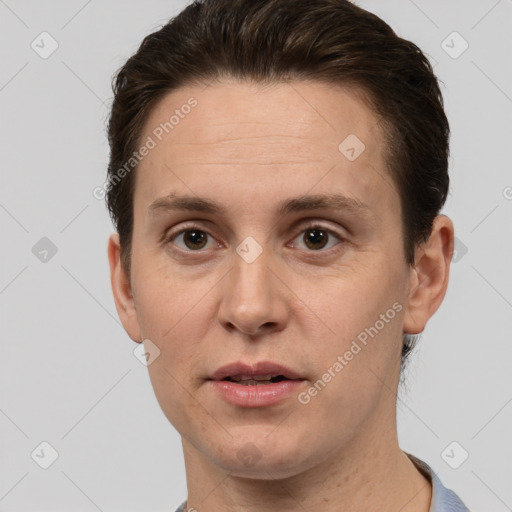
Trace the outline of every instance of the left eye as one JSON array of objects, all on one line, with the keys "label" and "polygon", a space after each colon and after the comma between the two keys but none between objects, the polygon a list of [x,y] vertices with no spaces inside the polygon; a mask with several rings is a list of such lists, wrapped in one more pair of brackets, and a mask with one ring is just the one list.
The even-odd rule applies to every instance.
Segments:
[{"label": "left eye", "polygon": [[304,246],[298,248],[304,248],[316,251],[317,250],[332,248],[331,247],[342,240],[337,235],[330,230],[320,226],[312,226],[302,231],[301,235],[295,238],[292,245],[295,246],[296,240],[300,244],[304,244]]}]

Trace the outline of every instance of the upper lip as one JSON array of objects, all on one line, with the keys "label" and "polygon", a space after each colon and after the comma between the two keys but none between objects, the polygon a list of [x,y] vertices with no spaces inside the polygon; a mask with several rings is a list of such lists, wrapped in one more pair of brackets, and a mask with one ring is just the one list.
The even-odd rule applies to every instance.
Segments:
[{"label": "upper lip", "polygon": [[225,365],[217,369],[209,378],[209,380],[222,380],[228,377],[255,377],[270,376],[274,377],[280,375],[290,380],[299,379],[304,379],[298,373],[284,366],[268,361],[264,361],[251,364],[240,362],[236,362]]}]

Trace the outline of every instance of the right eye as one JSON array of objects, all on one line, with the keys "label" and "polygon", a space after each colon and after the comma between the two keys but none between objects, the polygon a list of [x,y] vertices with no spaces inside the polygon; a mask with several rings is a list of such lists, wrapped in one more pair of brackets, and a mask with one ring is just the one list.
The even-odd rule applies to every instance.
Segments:
[{"label": "right eye", "polygon": [[173,234],[166,238],[166,243],[173,243],[182,250],[190,252],[190,251],[195,252],[199,251],[203,249],[208,249],[215,245],[213,237],[203,230],[196,228],[188,228]]}]

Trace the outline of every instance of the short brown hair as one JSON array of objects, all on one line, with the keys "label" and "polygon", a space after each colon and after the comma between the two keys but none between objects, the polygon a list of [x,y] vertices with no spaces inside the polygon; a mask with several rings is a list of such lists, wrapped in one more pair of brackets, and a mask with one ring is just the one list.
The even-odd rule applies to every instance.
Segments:
[{"label": "short brown hair", "polygon": [[[377,116],[387,143],[386,163],[401,198],[405,258],[408,264],[413,264],[415,246],[428,238],[435,216],[439,214],[448,194],[449,125],[444,111],[441,91],[429,61],[415,44],[399,37],[383,20],[346,0],[196,0],[159,30],[145,37],[137,52],[118,70],[113,82],[114,99],[108,126],[108,135],[111,152],[107,180],[107,205],[120,239],[123,266],[129,276],[133,219],[134,169],[120,181],[116,172],[125,165],[139,146],[142,129],[153,107],[167,93],[185,85],[209,82],[227,77],[261,83],[277,83],[292,80],[310,80],[336,85],[354,85],[361,91]],[[405,342],[402,354],[403,361],[412,347]]]}]

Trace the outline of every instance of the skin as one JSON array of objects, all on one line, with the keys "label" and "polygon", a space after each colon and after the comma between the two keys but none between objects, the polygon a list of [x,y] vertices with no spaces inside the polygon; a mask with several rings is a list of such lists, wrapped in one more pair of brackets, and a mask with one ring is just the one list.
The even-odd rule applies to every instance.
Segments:
[{"label": "skin", "polygon": [[[188,506],[201,512],[282,510],[369,511],[428,512],[432,486],[397,445],[396,400],[403,333],[420,333],[441,303],[446,292],[453,249],[453,223],[445,216],[436,217],[429,241],[417,247],[415,265],[405,263],[399,196],[384,161],[385,148],[378,121],[356,90],[303,81],[264,86],[225,80],[208,85],[190,85],[167,94],[152,111],[140,139],[144,139],[192,96],[199,104],[140,162],[135,179],[133,241],[130,277],[121,267],[118,235],[111,235],[108,248],[112,287],[118,314],[132,341],[151,340],[162,352],[148,368],[154,392],[165,415],[182,436],[188,484]],[[295,395],[267,408],[245,409],[225,402],[205,379],[219,367],[231,362],[275,361],[294,370],[306,379],[299,391],[307,391],[350,347],[358,334],[374,324],[395,302],[403,307],[308,404],[301,404]],[[279,215],[280,203],[293,197],[338,193],[366,204],[368,209],[352,211],[341,207],[299,211]],[[206,197],[226,210],[222,213],[152,209],[149,205],[170,194]],[[337,147],[350,134],[356,134],[367,148],[352,162]],[[264,250],[251,264],[240,257],[235,248],[250,235]],[[305,234],[312,223],[332,232],[311,247]],[[190,219],[209,242],[198,250],[190,237]],[[253,456],[252,464],[243,464],[238,456],[249,448]]]}]

